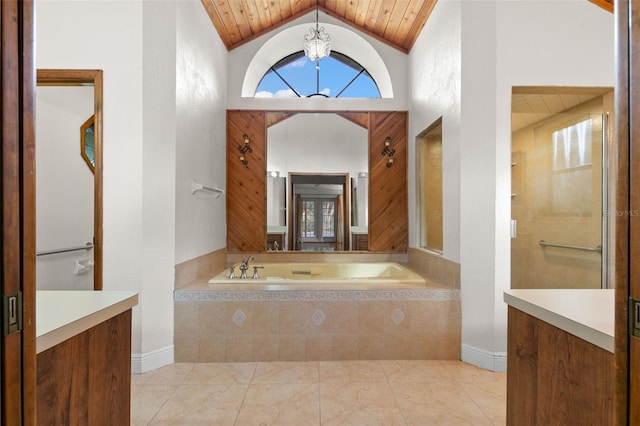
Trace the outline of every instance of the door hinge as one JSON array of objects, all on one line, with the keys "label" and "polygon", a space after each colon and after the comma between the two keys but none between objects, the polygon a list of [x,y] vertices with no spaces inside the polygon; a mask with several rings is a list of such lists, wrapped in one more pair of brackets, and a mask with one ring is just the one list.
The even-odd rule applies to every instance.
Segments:
[{"label": "door hinge", "polygon": [[18,332],[22,330],[22,320],[23,314],[22,295],[21,291],[13,294],[2,296],[3,302],[3,324],[4,334],[6,335]]},{"label": "door hinge", "polygon": [[640,337],[640,300],[629,298],[629,335],[636,337]]}]

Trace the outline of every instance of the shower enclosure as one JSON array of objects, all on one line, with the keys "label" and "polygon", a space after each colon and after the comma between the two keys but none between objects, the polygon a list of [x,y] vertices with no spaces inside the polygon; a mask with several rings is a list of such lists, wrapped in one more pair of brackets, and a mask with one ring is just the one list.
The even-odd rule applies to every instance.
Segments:
[{"label": "shower enclosure", "polygon": [[511,208],[512,221],[511,258],[511,288],[606,288],[607,224],[610,213],[607,187],[608,163],[609,107],[614,102],[611,88],[555,88],[551,91],[514,88],[512,99],[512,181]]}]

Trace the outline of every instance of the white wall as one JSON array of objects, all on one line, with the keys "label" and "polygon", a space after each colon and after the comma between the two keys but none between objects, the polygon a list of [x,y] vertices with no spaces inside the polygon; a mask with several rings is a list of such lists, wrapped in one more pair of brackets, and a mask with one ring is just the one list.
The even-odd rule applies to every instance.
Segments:
[{"label": "white wall", "polygon": [[[510,101],[512,85],[612,86],[614,82],[614,16],[589,2],[569,1],[485,1],[471,2],[447,0],[438,2],[410,57],[411,128],[410,141],[439,115],[443,116],[443,140],[445,200],[445,257],[455,261],[458,252],[461,266],[462,322],[462,359],[487,368],[501,370],[505,368],[506,338],[506,306],[502,300],[502,292],[509,287],[510,255],[509,239],[511,150],[510,143]],[[415,192],[410,189],[411,214],[415,208]],[[447,161],[447,149],[455,151],[456,160]],[[459,247],[455,247],[455,227],[459,227]],[[415,168],[410,171],[410,182],[415,182]],[[459,201],[459,216],[454,210],[457,197]],[[446,122],[455,122],[454,128],[447,128]],[[452,174],[459,173],[458,182]],[[416,244],[415,235],[410,244]]]},{"label": "white wall", "polygon": [[141,273],[140,303],[141,319],[141,344],[139,352],[134,351],[132,372],[143,372],[173,361],[173,291],[174,285],[176,197],[175,179],[176,159],[176,17],[177,2],[144,1],[142,21],[143,56],[142,107],[143,116],[142,155],[142,185],[141,204],[143,220],[141,230],[142,260],[139,266]]},{"label": "white wall", "polygon": [[188,260],[226,246],[226,211],[225,196],[216,199],[214,194],[206,192],[191,193],[191,179],[208,186],[224,188],[226,180],[226,107],[227,85],[227,52],[200,1],[178,2],[176,74],[176,204],[176,264]]},{"label": "white wall", "polygon": [[[222,186],[224,174],[224,89],[226,66],[224,49],[211,49],[211,42],[221,44],[201,3],[195,0],[187,1],[145,2],[140,0],[120,1],[73,1],[41,0],[36,3],[36,67],[44,68],[102,69],[104,73],[104,174],[103,178],[104,290],[128,289],[140,292],[140,303],[134,310],[132,335],[133,371],[145,371],[173,361],[173,307],[174,265],[181,260],[201,255],[224,245],[225,226],[223,213],[218,221],[210,219],[224,210],[224,204],[194,199],[185,201],[184,195],[189,189],[179,173],[188,169],[205,183],[218,180]],[[210,224],[207,232],[186,223],[197,220]],[[185,249],[178,242],[191,241],[193,245]]]},{"label": "white wall", "polygon": [[494,318],[495,306],[502,303],[497,290],[503,283],[496,282],[496,200],[497,185],[496,174],[496,54],[496,2],[462,2],[462,51],[461,154],[460,158],[461,170],[461,248],[460,253],[461,269],[462,325],[462,359],[481,366],[499,370],[505,370],[506,334],[502,340],[495,333],[506,325],[506,318]]},{"label": "white wall", "polygon": [[[94,176],[81,154],[80,127],[94,114],[93,87],[62,87],[38,86],[36,92],[36,252],[81,246],[93,241],[94,231],[93,211],[94,201]],[[93,268],[76,268],[76,262],[93,261],[93,250],[84,250],[36,257],[36,286],[38,290],[93,290]]]},{"label": "white wall", "polygon": [[[259,49],[280,31],[302,24],[308,24],[309,29],[315,25],[315,11],[283,25],[273,32],[262,36],[233,50],[229,54],[228,67],[229,71],[227,104],[229,109],[281,109],[294,110],[298,109],[317,110],[402,110],[408,109],[407,94],[408,89],[407,76],[407,55],[323,13],[320,13],[320,24],[330,24],[345,28],[363,38],[372,46],[386,64],[393,86],[394,97],[390,99],[329,99],[317,97],[307,98],[242,98],[241,93],[246,70]],[[332,48],[349,56],[350,47],[348,41],[337,37],[332,37]],[[301,36],[298,50],[303,50],[303,40]]]},{"label": "white wall", "polygon": [[[39,0],[36,4],[36,68],[103,69],[104,88],[103,99],[103,155],[104,162],[103,181],[103,286],[105,290],[126,289],[141,292],[142,280],[141,264],[143,259],[142,230],[143,219],[142,195],[142,1],[99,1],[83,2],[73,1]],[[139,306],[134,309],[132,337],[132,351],[140,354],[142,344],[141,311]],[[144,302],[144,294],[141,294],[141,306]]]},{"label": "white wall", "polygon": [[412,247],[418,246],[419,232],[418,228],[416,194],[416,162],[411,160],[416,158],[415,137],[442,116],[443,138],[442,153],[443,168],[443,257],[454,262],[460,262],[460,157],[461,135],[461,3],[457,1],[442,0],[437,2],[428,22],[416,42],[409,56],[409,71],[410,101],[408,146],[409,158],[408,166],[409,222],[409,242]]},{"label": "white wall", "polygon": [[[614,15],[589,2],[573,1],[536,1],[496,2],[496,30],[494,43],[496,47],[496,68],[495,115],[485,120],[495,122],[495,152],[487,153],[495,160],[495,203],[492,207],[495,211],[495,259],[493,268],[495,272],[494,305],[480,307],[486,314],[493,313],[495,328],[493,332],[493,352],[506,352],[506,306],[501,299],[503,290],[509,288],[510,270],[511,136],[510,132],[511,90],[512,86],[615,86],[615,64]],[[476,304],[469,303],[467,314],[470,322],[479,312],[475,311]],[[463,341],[473,346],[481,343],[470,336],[466,338],[463,331]],[[474,246],[468,246],[467,257],[475,254]],[[472,274],[463,272],[468,281],[473,281]],[[468,76],[474,80],[479,85],[476,76]],[[473,292],[468,300],[473,300]]]}]

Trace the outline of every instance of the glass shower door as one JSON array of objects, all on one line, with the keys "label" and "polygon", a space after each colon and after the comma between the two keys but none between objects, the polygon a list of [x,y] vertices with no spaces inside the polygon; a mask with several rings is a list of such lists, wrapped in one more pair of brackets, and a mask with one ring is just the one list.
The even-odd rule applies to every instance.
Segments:
[{"label": "glass shower door", "polygon": [[603,149],[607,123],[606,115],[602,113],[602,103],[592,102],[586,107],[576,108],[577,111],[557,113],[538,120],[534,117],[529,117],[529,124],[512,132],[512,193],[511,288],[602,288],[603,278],[603,243],[606,239],[606,171],[603,166],[607,151]]}]

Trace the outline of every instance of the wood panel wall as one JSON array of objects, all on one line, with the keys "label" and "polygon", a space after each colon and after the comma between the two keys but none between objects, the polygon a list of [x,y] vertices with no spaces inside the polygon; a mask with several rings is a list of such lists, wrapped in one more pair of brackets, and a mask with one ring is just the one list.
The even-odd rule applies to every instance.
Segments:
[{"label": "wood panel wall", "polygon": [[[407,148],[407,112],[372,112],[345,115],[369,129],[369,251],[380,252],[406,252],[408,248]],[[262,252],[266,250],[266,143],[268,123],[266,111],[250,111],[228,110],[227,115],[227,251],[232,252]],[[243,134],[249,136],[253,152],[246,155],[248,163],[245,167],[239,160],[238,145],[243,144]],[[388,157],[381,154],[384,147],[384,141],[387,136],[391,138],[391,148],[395,149],[394,164],[387,168]],[[285,119],[293,113],[289,112],[276,115],[277,119]]]},{"label": "wood panel wall", "polygon": [[[266,202],[266,111],[227,111],[227,187],[226,191],[227,203],[227,251],[232,252],[262,252],[266,250],[266,227],[267,223]],[[240,153],[237,147],[244,144],[243,137],[245,133],[249,138],[252,152],[246,154],[247,166],[243,165],[239,158]]]},{"label": "wood panel wall", "polygon": [[37,355],[37,424],[42,425],[128,425],[130,420],[131,336],[131,309],[120,314]]},{"label": "wood panel wall", "polygon": [[613,354],[607,351],[514,308],[509,306],[508,315],[507,398],[507,424],[516,426],[525,425],[613,425],[614,407],[614,381]]},{"label": "wood panel wall", "polygon": [[[407,112],[371,112],[369,124],[369,250],[376,252],[406,252],[408,248],[408,209],[407,186]],[[387,136],[391,138],[390,148],[395,149],[394,160],[392,167],[387,167],[388,157],[381,154],[384,148],[384,141]]]}]

